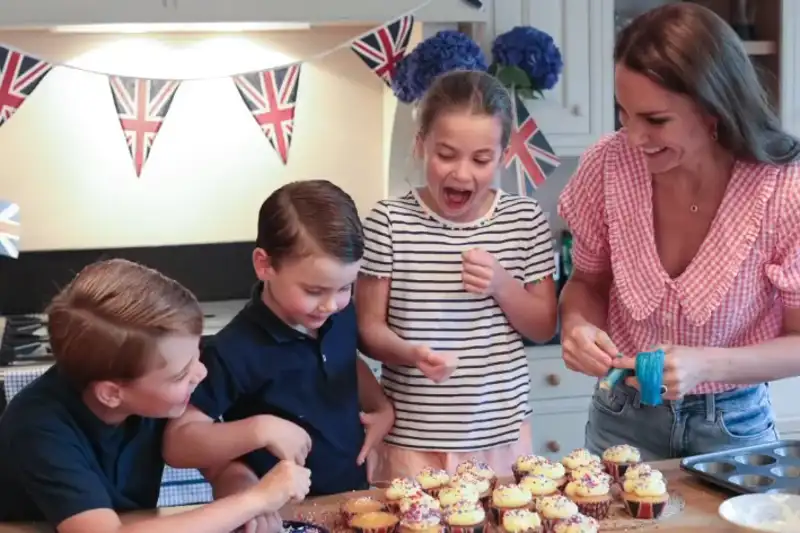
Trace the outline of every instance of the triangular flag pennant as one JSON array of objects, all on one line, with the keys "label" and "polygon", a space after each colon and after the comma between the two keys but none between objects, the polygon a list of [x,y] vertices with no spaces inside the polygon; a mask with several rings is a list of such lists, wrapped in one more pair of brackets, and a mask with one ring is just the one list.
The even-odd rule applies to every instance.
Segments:
[{"label": "triangular flag pennant", "polygon": [[156,137],[168,112],[180,82],[172,80],[154,80],[113,76],[109,76],[109,82],[115,106],[135,168],[136,173],[139,177],[148,158]]},{"label": "triangular flag pennant", "polygon": [[414,22],[414,16],[408,15],[387,24],[351,43],[351,48],[367,65],[373,72],[383,79],[386,84],[390,87],[397,65],[405,56]]},{"label": "triangular flag pennant", "polygon": [[289,66],[265,71],[246,74],[233,77],[235,84],[242,98],[256,121],[284,164],[288,162],[288,154],[292,139],[301,64],[294,64]]},{"label": "triangular flag pennant", "polygon": [[0,200],[0,255],[17,259],[19,255],[20,208],[18,204],[4,200]]},{"label": "triangular flag pennant", "polygon": [[501,177],[501,188],[507,192],[520,195],[533,197],[536,190],[560,164],[560,160],[557,156],[534,119],[531,116],[523,101],[515,94],[513,98],[515,121],[513,125],[508,147],[504,155],[503,166]]},{"label": "triangular flag pennant", "polygon": [[49,72],[52,68],[51,64],[28,55],[0,46],[0,126],[6,123]]}]

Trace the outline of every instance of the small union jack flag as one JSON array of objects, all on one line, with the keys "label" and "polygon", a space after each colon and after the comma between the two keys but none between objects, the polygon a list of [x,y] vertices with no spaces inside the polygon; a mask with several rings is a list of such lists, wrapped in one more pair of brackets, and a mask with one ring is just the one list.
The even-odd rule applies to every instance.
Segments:
[{"label": "small union jack flag", "polygon": [[243,100],[270,143],[277,152],[285,165],[288,160],[288,155],[293,133],[295,111],[300,73],[300,64],[294,64],[289,66],[260,72],[246,74],[234,77],[235,84]]},{"label": "small union jack flag", "polygon": [[50,71],[53,65],[36,58],[0,46],[0,126],[7,122]]},{"label": "small union jack flag", "polygon": [[525,105],[518,96],[514,94],[514,115],[516,119],[512,129],[508,147],[505,154],[503,163],[504,169],[501,178],[501,187],[507,192],[527,196],[534,196],[535,191],[561,163]]},{"label": "small union jack flag", "polygon": [[408,15],[386,25],[358,39],[352,43],[351,48],[367,65],[370,69],[383,79],[386,84],[390,86],[398,63],[404,58],[409,41],[414,22],[414,16]]},{"label": "small union jack flag", "polygon": [[20,213],[20,209],[18,204],[4,200],[0,200],[0,255],[17,259],[19,255],[19,249]]},{"label": "small union jack flag", "polygon": [[109,81],[114,102],[131,156],[137,176],[141,176],[142,170],[148,158],[156,137],[168,112],[180,82],[171,80],[155,80],[110,76]]}]

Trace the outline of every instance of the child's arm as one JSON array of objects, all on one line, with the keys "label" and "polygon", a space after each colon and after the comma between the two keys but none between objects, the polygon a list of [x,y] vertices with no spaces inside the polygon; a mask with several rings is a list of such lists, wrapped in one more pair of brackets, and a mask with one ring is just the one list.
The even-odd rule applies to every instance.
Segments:
[{"label": "child's arm", "polygon": [[509,320],[510,324],[523,336],[536,342],[545,342],[551,339],[555,334],[557,319],[557,301],[554,281],[551,276],[526,285],[511,276],[507,271],[503,270],[497,289],[494,295],[495,299]]},{"label": "child's arm", "polygon": [[363,412],[362,421],[366,429],[364,442],[357,461],[360,466],[365,462],[370,452],[376,444],[380,443],[393,426],[395,418],[393,406],[388,398],[384,395],[383,389],[366,363],[362,358],[358,356],[357,363],[358,385],[361,408]]}]

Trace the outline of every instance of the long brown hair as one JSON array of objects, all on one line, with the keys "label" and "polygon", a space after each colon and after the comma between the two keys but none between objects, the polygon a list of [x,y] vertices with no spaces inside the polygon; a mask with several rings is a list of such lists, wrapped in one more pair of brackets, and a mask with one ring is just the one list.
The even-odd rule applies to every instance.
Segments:
[{"label": "long brown hair", "polygon": [[653,9],[639,16],[620,32],[614,53],[615,63],[643,75],[669,91],[689,96],[707,113],[717,119],[717,134],[719,144],[740,159],[776,164],[781,164],[796,160],[800,155],[800,142],[781,128],[780,122],[758,78],[756,70],[739,38],[727,22],[708,8],[689,2],[682,2]]}]

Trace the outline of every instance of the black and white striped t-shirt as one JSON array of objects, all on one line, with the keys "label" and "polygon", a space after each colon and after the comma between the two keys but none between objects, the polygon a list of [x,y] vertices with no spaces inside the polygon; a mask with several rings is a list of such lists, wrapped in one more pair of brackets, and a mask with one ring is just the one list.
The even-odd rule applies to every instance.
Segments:
[{"label": "black and white striped t-shirt", "polygon": [[388,324],[399,336],[416,344],[427,344],[433,351],[458,353],[459,366],[450,379],[440,384],[432,383],[417,368],[383,364],[382,383],[396,410],[396,422],[386,441],[397,446],[424,450],[465,451],[485,449],[517,441],[521,423],[529,413],[528,399],[530,386],[528,366],[521,339],[493,298],[466,292],[462,282],[462,252],[479,247],[491,253],[517,279],[529,284],[555,272],[551,234],[547,220],[535,200],[499,192],[492,210],[482,219],[467,223],[448,222],[425,207],[415,190],[401,198],[380,201],[365,220],[366,249],[362,272],[369,275],[391,278]]}]

